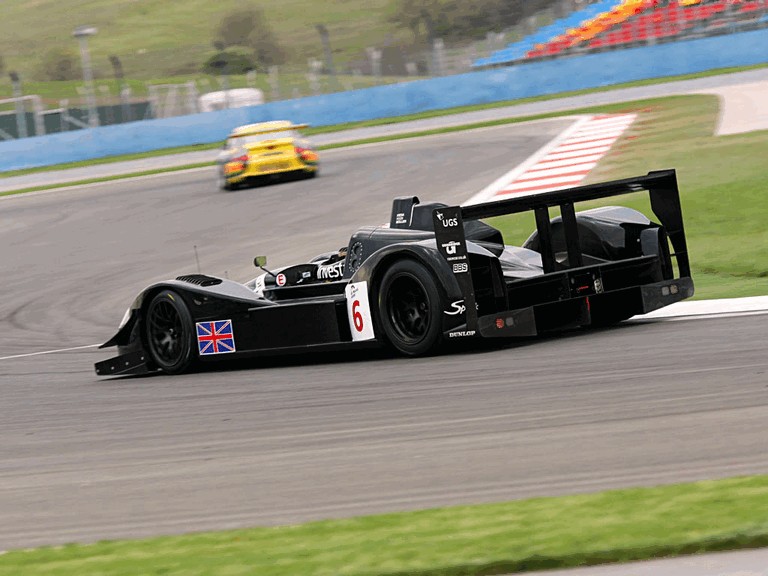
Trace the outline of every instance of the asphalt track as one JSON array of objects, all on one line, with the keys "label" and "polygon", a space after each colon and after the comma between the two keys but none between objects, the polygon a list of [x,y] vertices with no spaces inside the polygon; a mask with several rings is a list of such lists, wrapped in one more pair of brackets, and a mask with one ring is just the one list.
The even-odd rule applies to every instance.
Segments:
[{"label": "asphalt track", "polygon": [[461,202],[500,175],[499,166],[516,165],[564,128],[569,121],[557,120],[325,152],[321,178],[231,193],[216,192],[211,169],[0,199],[0,269],[4,275],[0,312],[0,549],[246,526],[283,524],[323,518],[768,472],[768,348],[765,315],[643,323],[419,359],[401,359],[378,352],[253,362],[226,370],[171,377],[97,379],[91,365],[110,353],[90,348],[27,357],[36,352],[90,345],[110,337],[133,295],[151,281],[197,270],[195,246],[202,271],[244,281],[256,274],[249,264],[256,253],[267,254],[276,266],[342,246],[358,224],[387,222],[392,196],[409,194],[450,202]]}]

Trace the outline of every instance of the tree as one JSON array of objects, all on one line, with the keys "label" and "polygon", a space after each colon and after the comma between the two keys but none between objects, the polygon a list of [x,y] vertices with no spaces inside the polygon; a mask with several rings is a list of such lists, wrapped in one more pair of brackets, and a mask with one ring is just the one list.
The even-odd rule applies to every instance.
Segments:
[{"label": "tree", "polygon": [[74,80],[80,77],[81,74],[79,58],[73,51],[62,48],[55,48],[50,50],[43,56],[41,64],[41,76],[46,80],[60,81],[65,80]]},{"label": "tree", "polygon": [[409,29],[413,35],[415,43],[420,43],[424,37],[429,37],[433,31],[434,23],[441,18],[442,10],[441,4],[439,0],[396,0],[391,4],[389,21],[399,27]]},{"label": "tree", "polygon": [[224,48],[239,46],[252,49],[254,62],[263,69],[276,64],[282,64],[285,59],[285,52],[268,22],[262,10],[257,7],[251,7],[234,11],[224,16],[218,24],[213,41],[221,43]]},{"label": "tree", "polygon": [[466,40],[484,38],[488,31],[499,31],[518,24],[525,15],[555,4],[560,0],[392,0],[389,11],[388,21],[400,28],[406,28],[412,33],[416,44],[432,38],[441,38],[453,40]]},{"label": "tree", "polygon": [[218,50],[207,59],[203,66],[203,73],[218,75],[223,74],[244,74],[253,69],[254,69],[254,62],[253,51],[251,48],[236,46],[232,46]]}]

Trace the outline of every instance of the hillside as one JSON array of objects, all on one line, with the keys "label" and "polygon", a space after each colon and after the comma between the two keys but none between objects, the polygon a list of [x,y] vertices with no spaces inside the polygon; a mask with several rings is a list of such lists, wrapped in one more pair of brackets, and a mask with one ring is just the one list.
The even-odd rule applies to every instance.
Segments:
[{"label": "hillside", "polygon": [[361,56],[366,46],[380,45],[396,31],[386,20],[388,0],[327,0],[320,2],[309,0],[250,0],[219,0],[214,3],[207,0],[66,0],[7,0],[0,4],[0,54],[6,63],[2,81],[7,81],[7,71],[16,70],[27,80],[37,77],[43,55],[51,49],[69,49],[77,53],[77,42],[70,34],[79,25],[96,26],[99,33],[88,41],[97,76],[112,75],[108,57],[114,54],[122,60],[126,76],[133,78],[164,77],[197,72],[205,56],[211,53],[214,32],[223,15],[250,6],[263,8],[270,24],[288,50],[291,63],[306,68],[307,57],[322,57],[321,43],[315,25],[321,23],[328,28],[335,57],[342,63]]}]

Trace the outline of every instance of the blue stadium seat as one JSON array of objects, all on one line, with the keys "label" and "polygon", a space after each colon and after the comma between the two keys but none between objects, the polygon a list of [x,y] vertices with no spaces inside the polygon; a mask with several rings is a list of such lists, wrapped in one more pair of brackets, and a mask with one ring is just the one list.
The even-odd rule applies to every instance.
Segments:
[{"label": "blue stadium seat", "polygon": [[507,63],[524,58],[527,53],[534,48],[536,44],[544,43],[564,33],[569,29],[579,26],[583,21],[591,19],[601,13],[608,11],[618,4],[621,0],[601,0],[582,9],[541,28],[534,33],[519,41],[511,43],[504,48],[495,52],[486,58],[481,58],[472,63],[472,67],[477,67]]}]

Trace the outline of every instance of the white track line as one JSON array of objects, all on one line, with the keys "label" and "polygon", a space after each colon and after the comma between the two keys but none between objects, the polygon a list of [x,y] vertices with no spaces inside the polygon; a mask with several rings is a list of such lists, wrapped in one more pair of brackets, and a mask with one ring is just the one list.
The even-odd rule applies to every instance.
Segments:
[{"label": "white track line", "polygon": [[32,353],[22,354],[0,357],[0,361],[5,360],[20,358],[64,352],[71,351],[86,349],[100,346],[100,344],[91,344],[93,345],[88,345],[68,348],[36,352]]},{"label": "white track line", "polygon": [[643,315],[634,316],[633,320],[643,320],[692,317],[708,318],[715,316],[721,317],[733,315],[756,314],[763,314],[768,313],[768,296],[760,296],[756,297],[732,298],[678,302],[662,309]]}]

